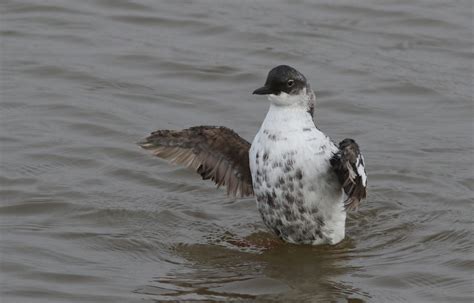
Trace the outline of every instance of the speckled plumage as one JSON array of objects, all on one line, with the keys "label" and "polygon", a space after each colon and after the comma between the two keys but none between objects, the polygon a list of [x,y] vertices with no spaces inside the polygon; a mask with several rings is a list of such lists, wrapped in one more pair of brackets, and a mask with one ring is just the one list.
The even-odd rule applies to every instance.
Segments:
[{"label": "speckled plumage", "polygon": [[304,107],[285,107],[272,104],[264,121],[252,144],[250,151],[250,167],[252,175],[254,192],[256,196],[258,209],[266,225],[284,240],[291,243],[310,244],[336,243],[344,239],[344,229],[346,214],[344,208],[344,195],[337,177],[331,167],[330,160],[338,149],[329,138],[316,128],[311,116]]},{"label": "speckled plumage", "polygon": [[351,139],[345,139],[337,146],[314,125],[315,95],[303,75],[293,68],[285,65],[280,65],[270,71],[264,86],[254,91],[254,94],[268,95],[271,105],[263,124],[251,144],[226,127],[200,126],[178,131],[161,130],[153,133],[139,144],[144,148],[150,150],[157,156],[178,164],[185,165],[193,169],[205,179],[211,179],[219,186],[223,185],[227,187],[227,193],[236,196],[255,195],[258,209],[266,225],[285,241],[297,244],[336,244],[344,238],[346,210],[357,208],[361,199],[366,197],[367,177],[365,173],[364,160],[356,142]]}]

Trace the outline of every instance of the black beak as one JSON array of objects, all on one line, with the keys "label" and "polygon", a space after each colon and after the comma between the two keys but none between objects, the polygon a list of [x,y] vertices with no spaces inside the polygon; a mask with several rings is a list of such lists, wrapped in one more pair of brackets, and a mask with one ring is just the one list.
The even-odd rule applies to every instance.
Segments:
[{"label": "black beak", "polygon": [[253,90],[253,94],[261,95],[265,95],[272,94],[273,93],[271,89],[269,87],[265,86],[264,86],[260,88],[259,88],[254,91]]}]

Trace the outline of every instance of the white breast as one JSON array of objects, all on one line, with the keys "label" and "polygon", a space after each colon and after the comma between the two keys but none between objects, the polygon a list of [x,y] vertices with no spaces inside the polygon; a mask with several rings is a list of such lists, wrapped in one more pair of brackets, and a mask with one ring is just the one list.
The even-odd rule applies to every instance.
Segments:
[{"label": "white breast", "polygon": [[304,108],[272,105],[263,123],[252,144],[250,151],[250,167],[252,174],[254,191],[256,195],[258,208],[266,225],[288,242],[309,244],[336,243],[344,238],[345,213],[343,205],[343,191],[330,165],[329,160],[338,149],[329,138],[316,128],[311,117]]}]

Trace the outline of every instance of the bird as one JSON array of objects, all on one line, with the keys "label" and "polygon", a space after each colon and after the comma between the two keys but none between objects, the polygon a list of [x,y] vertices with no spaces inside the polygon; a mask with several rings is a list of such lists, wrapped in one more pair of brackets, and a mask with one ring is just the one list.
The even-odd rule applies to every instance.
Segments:
[{"label": "bird", "polygon": [[218,187],[225,186],[228,195],[236,197],[254,196],[258,210],[265,225],[286,243],[307,245],[336,244],[344,240],[347,211],[358,209],[360,201],[367,197],[367,178],[364,158],[355,140],[347,138],[336,144],[316,126],[315,120],[316,96],[305,76],[294,68],[287,65],[280,65],[270,70],[263,86],[253,91],[254,95],[266,95],[271,104],[259,130],[251,143],[229,128],[222,126],[196,126],[181,130],[156,130],[138,144],[156,156],[176,164],[184,165],[198,173],[205,180],[211,179]]}]

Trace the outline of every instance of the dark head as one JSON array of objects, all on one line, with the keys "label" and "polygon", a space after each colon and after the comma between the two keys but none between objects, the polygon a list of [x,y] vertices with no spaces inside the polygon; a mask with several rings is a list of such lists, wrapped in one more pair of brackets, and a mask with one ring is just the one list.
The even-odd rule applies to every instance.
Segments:
[{"label": "dark head", "polygon": [[281,93],[285,93],[289,95],[296,95],[300,94],[303,89],[307,87],[306,77],[292,67],[285,65],[281,65],[274,68],[269,72],[264,86],[254,91],[253,94],[266,95],[280,95]]}]

